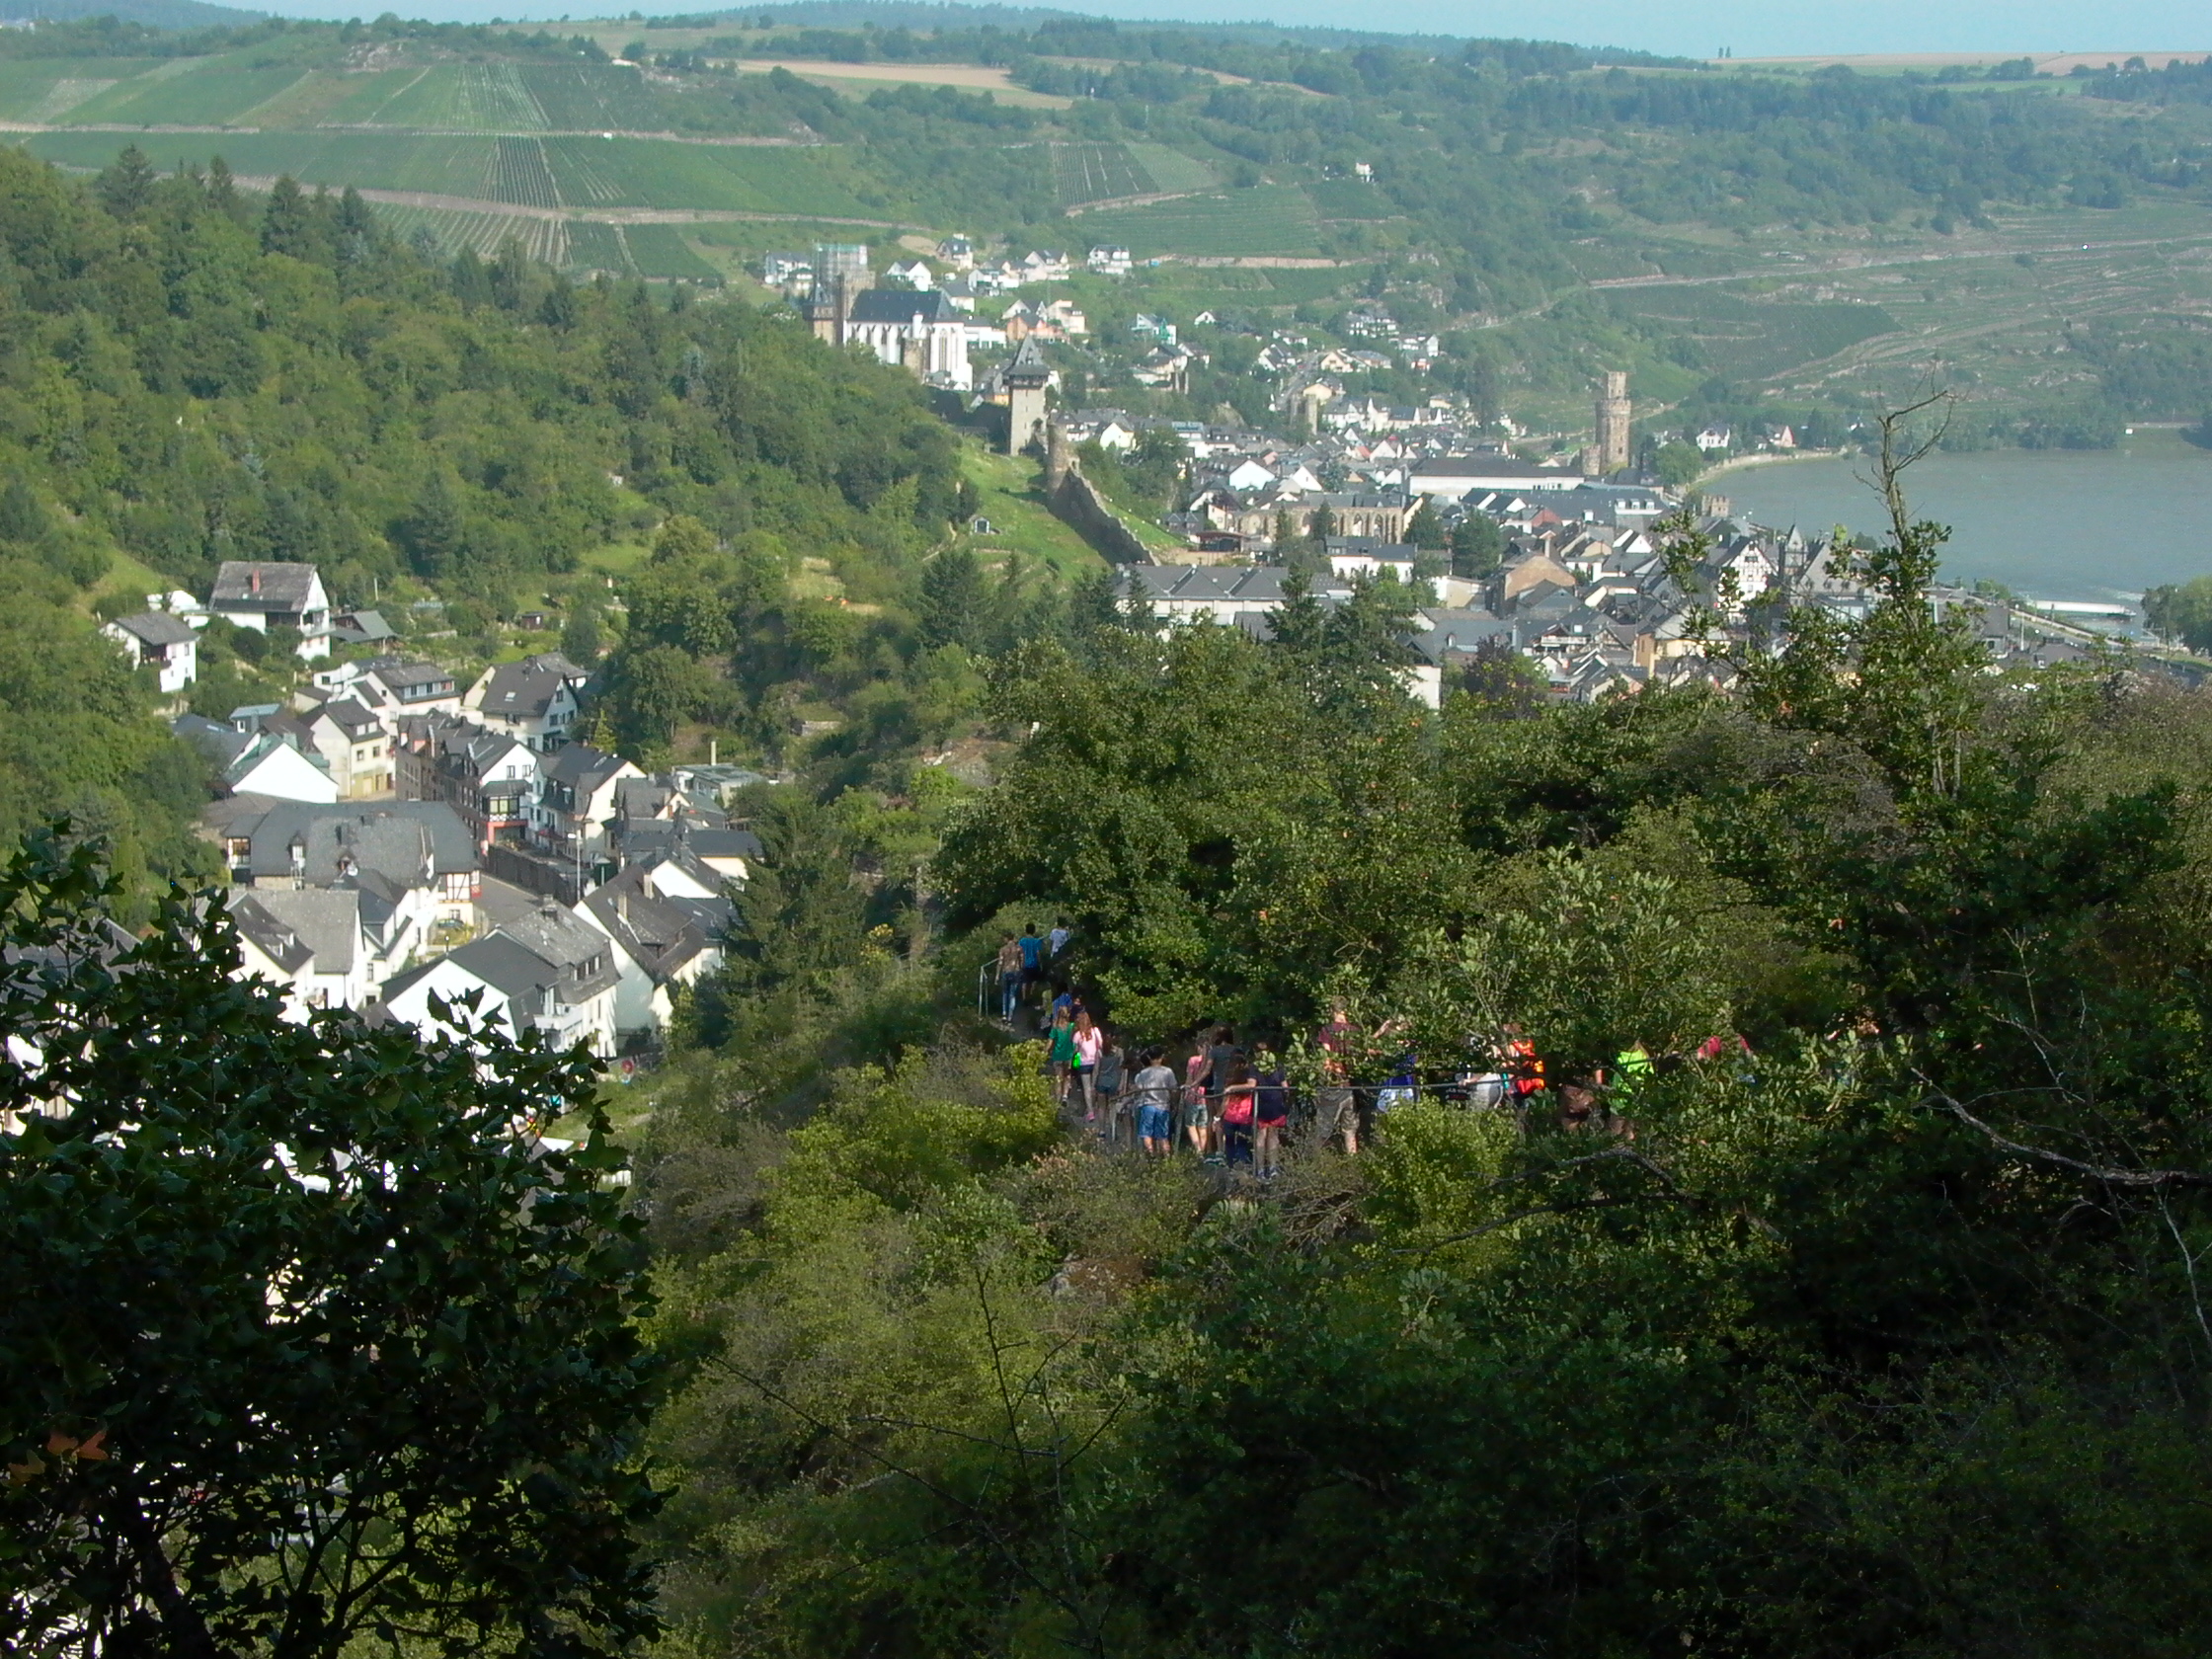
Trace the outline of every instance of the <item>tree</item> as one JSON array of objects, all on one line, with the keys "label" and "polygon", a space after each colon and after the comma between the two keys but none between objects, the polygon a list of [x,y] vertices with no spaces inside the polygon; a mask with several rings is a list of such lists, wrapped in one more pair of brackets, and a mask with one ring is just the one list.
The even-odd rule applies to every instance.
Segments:
[{"label": "tree", "polygon": [[918,620],[922,642],[931,647],[958,644],[972,647],[981,641],[988,618],[988,595],[984,574],[972,550],[958,543],[937,553],[924,565],[921,576]]},{"label": "tree", "polygon": [[2200,577],[2179,585],[2164,585],[2147,590],[2142,600],[2146,624],[2161,639],[2181,642],[2197,653],[2212,652],[2212,577]]},{"label": "tree", "polygon": [[1653,472],[1664,486],[1679,489],[1692,484],[1704,471],[1704,456],[1695,445],[1678,440],[1672,440],[1660,446],[1654,455]]},{"label": "tree", "polygon": [[400,526],[400,535],[416,571],[432,581],[448,580],[455,576],[464,560],[468,543],[466,522],[459,481],[448,468],[433,467]]},{"label": "tree", "polygon": [[1449,547],[1452,539],[1445,527],[1432,498],[1424,496],[1406,526],[1405,537],[1408,543],[1416,548],[1434,550]]},{"label": "tree", "polygon": [[590,667],[596,663],[600,650],[599,606],[592,598],[580,594],[572,602],[562,630],[560,648],[562,653],[579,666]]},{"label": "tree", "polygon": [[1452,574],[1462,579],[1482,582],[1496,574],[1502,563],[1505,544],[1504,534],[1496,520],[1483,514],[1470,511],[1453,530],[1451,536]]},{"label": "tree", "polygon": [[535,1126],[595,1096],[589,1060],[498,1038],[424,1048],[406,1028],[372,1030],[343,1011],[288,1020],[276,990],[235,978],[240,946],[223,905],[177,893],[142,941],[118,934],[99,913],[109,894],[90,843],[65,853],[53,833],[33,839],[0,877],[10,966],[0,976],[0,1013],[22,1057],[0,1083],[11,1131],[0,1136],[0,1262],[19,1293],[0,1307],[0,1437],[11,1475],[0,1497],[0,1638],[11,1651],[336,1656],[369,1640],[499,1653],[612,1653],[653,1631],[649,1580],[630,1531],[657,1503],[635,1452],[662,1369],[640,1346],[635,1322],[647,1309],[637,1229],[608,1181],[621,1164],[594,1105],[584,1145],[565,1152],[535,1141]]},{"label": "tree", "polygon": [[11,476],[4,490],[0,490],[0,539],[22,543],[35,542],[47,533],[52,521],[29,481],[18,471]]},{"label": "tree", "polygon": [[142,151],[134,143],[124,147],[113,164],[99,175],[96,186],[103,204],[118,219],[135,218],[148,204],[156,180],[155,171]]},{"label": "tree", "polygon": [[319,252],[321,239],[313,208],[295,181],[288,175],[282,175],[273,187],[263,218],[261,241],[264,252],[286,255],[303,260],[312,260]]}]

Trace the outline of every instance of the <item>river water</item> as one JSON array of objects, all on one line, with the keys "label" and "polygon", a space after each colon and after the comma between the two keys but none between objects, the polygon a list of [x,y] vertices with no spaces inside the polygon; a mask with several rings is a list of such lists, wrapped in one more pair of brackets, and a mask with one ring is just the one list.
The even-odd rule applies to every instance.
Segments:
[{"label": "river water", "polygon": [[[2190,445],[2170,431],[2141,434],[2112,451],[1994,451],[1932,455],[1906,474],[1915,518],[1933,518],[1952,526],[1941,569],[1945,579],[1963,584],[1990,578],[2035,598],[2061,600],[2133,599],[2147,587],[2212,574],[2212,451]],[[1869,472],[1864,460],[1813,459],[1748,467],[1723,473],[1704,487],[1731,500],[1736,514],[1777,526],[1798,525],[1810,534],[1840,523],[1871,533],[1887,527],[1878,498],[1858,479]]]}]

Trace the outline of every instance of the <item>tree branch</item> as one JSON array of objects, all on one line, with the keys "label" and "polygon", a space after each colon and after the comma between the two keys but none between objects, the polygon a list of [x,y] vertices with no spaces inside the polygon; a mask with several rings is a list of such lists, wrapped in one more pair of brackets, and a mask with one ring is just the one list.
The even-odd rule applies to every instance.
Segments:
[{"label": "tree branch", "polygon": [[1973,1114],[1957,1100],[1935,1086],[1925,1073],[1915,1072],[1934,1098],[1960,1121],[1984,1136],[1994,1146],[2011,1156],[2060,1167],[2107,1185],[2134,1190],[2151,1190],[2189,1186],[2212,1187],[2212,1172],[2180,1169],[2130,1170],[2093,1164],[2055,1151],[2013,1141]]}]

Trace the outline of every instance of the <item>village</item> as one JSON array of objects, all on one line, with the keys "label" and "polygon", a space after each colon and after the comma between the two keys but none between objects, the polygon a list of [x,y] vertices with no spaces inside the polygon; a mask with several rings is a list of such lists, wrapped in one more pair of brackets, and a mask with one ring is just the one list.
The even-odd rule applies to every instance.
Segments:
[{"label": "village", "polygon": [[[440,665],[390,654],[359,656],[314,672],[287,702],[239,706],[224,721],[180,712],[173,728],[210,760],[220,793],[203,818],[203,831],[221,847],[246,975],[281,986],[290,1018],[342,1007],[434,1036],[502,1026],[511,1036],[533,1030],[609,1062],[657,1049],[681,989],[715,970],[757,840],[727,814],[730,793],[761,775],[733,765],[681,766],[657,774],[572,738],[592,673],[556,652],[494,666],[466,685]],[[334,613],[314,565],[225,562],[204,605],[183,592],[148,595],[148,611],[107,623],[104,633],[172,695],[194,682],[199,630],[217,618],[249,631],[291,630],[309,667],[340,647],[372,648],[393,638],[377,612]]]},{"label": "village", "polygon": [[[865,245],[827,245],[765,263],[826,344],[864,348],[993,422],[1001,449],[1038,460],[1044,499],[1111,562],[1129,622],[1162,631],[1207,621],[1270,639],[1277,610],[1298,591],[1330,610],[1378,581],[1398,584],[1406,690],[1431,709],[1461,688],[1543,706],[1697,682],[1727,689],[1730,652],[1771,646],[1797,605],[1856,618],[1870,604],[1852,547],[1820,533],[1740,521],[1723,496],[1664,484],[1639,460],[1627,375],[1607,373],[1594,403],[1590,441],[1532,457],[1510,422],[1482,422],[1454,395],[1394,406],[1345,384],[1381,362],[1427,366],[1438,342],[1400,336],[1378,307],[1353,318],[1372,344],[1351,349],[1281,331],[1255,357],[1286,434],[1062,402],[1065,379],[1045,348],[1083,336],[1089,325],[1072,301],[1016,298],[991,322],[975,322],[978,300],[1064,278],[1074,265],[1056,251],[983,262],[960,237],[937,248],[949,278],[917,257],[875,276]],[[375,609],[336,609],[314,564],[229,561],[203,602],[185,591],[146,594],[146,610],[107,621],[102,632],[181,707],[208,622],[282,636],[310,672],[288,699],[172,721],[219,777],[201,831],[221,846],[247,974],[281,986],[292,1016],[339,1007],[434,1036],[500,1024],[627,1065],[657,1052],[686,988],[717,969],[757,840],[731,810],[733,793],[764,775],[715,759],[653,772],[580,739],[594,671],[552,651],[495,664],[471,678],[397,650],[401,637]],[[2011,595],[1938,588],[1935,604],[1961,616],[1998,664],[2032,668],[2081,660],[2115,643],[2094,625],[2131,618],[2061,615]],[[1084,473],[1165,455],[1172,497],[1145,527]],[[1173,322],[1146,315],[1133,383],[1173,387],[1193,360]],[[1127,249],[1095,247],[1082,268],[1111,277],[1132,270]],[[1703,453],[1728,452],[1733,434],[1705,430],[1684,438]],[[1758,435],[1769,449],[1796,443],[1787,429]]]}]

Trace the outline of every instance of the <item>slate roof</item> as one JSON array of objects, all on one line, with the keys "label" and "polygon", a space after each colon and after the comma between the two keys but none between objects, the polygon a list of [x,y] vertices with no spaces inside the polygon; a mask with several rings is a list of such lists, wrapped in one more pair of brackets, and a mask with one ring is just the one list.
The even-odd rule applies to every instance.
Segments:
[{"label": "slate roof", "polygon": [[332,619],[332,632],[334,639],[341,644],[370,644],[398,638],[396,632],[376,609],[365,609],[339,614]]},{"label": "slate roof", "polygon": [[177,717],[172,723],[173,734],[189,743],[215,762],[218,767],[227,768],[253,744],[253,737],[226,723],[188,713]]},{"label": "slate roof", "polygon": [[317,712],[320,717],[327,717],[356,739],[368,732],[380,730],[381,724],[379,717],[352,696],[323,705]]},{"label": "slate roof", "polygon": [[317,577],[317,568],[310,564],[241,561],[224,561],[219,568],[209,603],[209,609],[260,612],[274,614],[302,612],[309,606]]},{"label": "slate roof", "polygon": [[544,653],[493,669],[478,705],[485,716],[513,719],[542,718],[563,688],[587,677],[586,672],[559,653]]},{"label": "slate roof", "polygon": [[354,969],[359,938],[359,894],[354,891],[233,889],[229,902],[240,926],[259,946],[293,973],[300,965],[287,959],[283,949],[271,949],[272,937],[281,947],[287,940],[309,953],[316,973],[345,975]]},{"label": "slate roof", "polygon": [[137,639],[146,647],[158,649],[193,641],[197,636],[192,628],[176,616],[159,612],[148,612],[116,619],[114,625]]},{"label": "slate roof", "polygon": [[[606,938],[570,912],[553,905],[501,924],[486,940],[511,943],[537,960],[542,969],[537,984],[558,987],[563,1001],[574,1004],[614,987],[618,979]],[[595,958],[601,964],[595,973],[584,974],[579,971]]]},{"label": "slate roof", "polygon": [[924,323],[960,322],[960,313],[943,293],[937,290],[902,290],[871,288],[860,291],[853,300],[848,319],[850,323],[908,325],[917,317]]},{"label": "slate roof", "polygon": [[611,938],[654,980],[665,984],[699,955],[714,946],[733,923],[736,909],[725,900],[673,900],[653,893],[646,887],[647,868],[641,865],[629,868],[586,897],[584,901]]},{"label": "slate roof", "polygon": [[571,743],[560,750],[545,770],[546,781],[574,789],[579,800],[595,789],[598,784],[628,763],[622,757],[606,753],[587,744]]},{"label": "slate roof", "polygon": [[331,886],[342,876],[342,859],[410,889],[422,885],[426,860],[434,874],[474,873],[479,867],[475,842],[453,808],[441,802],[388,802],[320,804],[283,802],[257,822],[240,819],[229,832],[250,842],[246,871],[257,880],[289,877],[294,871],[290,847],[296,838],[304,844],[303,878],[313,887]]},{"label": "slate roof", "polygon": [[1043,355],[1041,343],[1034,334],[1023,340],[1012,358],[1003,365],[999,372],[1000,381],[1008,386],[1043,387],[1053,372]]},{"label": "slate roof", "polygon": [[[538,1011],[532,994],[559,982],[558,971],[519,942],[496,932],[450,952],[447,959],[524,1006],[519,1010],[525,1018],[534,1017]],[[389,1001],[403,986],[396,981],[386,988],[385,1001]]]}]

